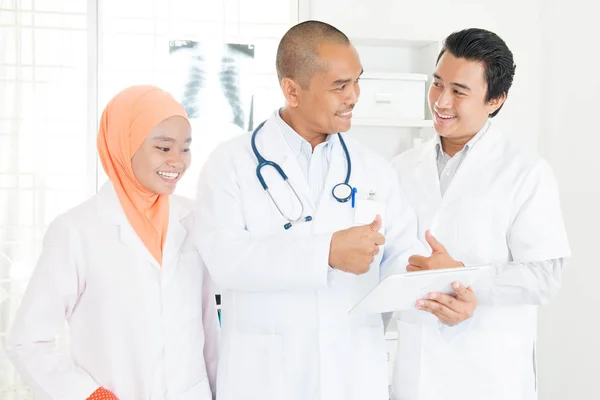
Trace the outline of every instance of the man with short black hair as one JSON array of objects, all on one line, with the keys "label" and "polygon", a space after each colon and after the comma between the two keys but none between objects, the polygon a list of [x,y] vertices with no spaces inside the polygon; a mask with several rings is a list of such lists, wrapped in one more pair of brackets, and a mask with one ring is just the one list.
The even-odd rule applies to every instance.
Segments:
[{"label": "man with short black hair", "polygon": [[[463,313],[466,302],[462,295],[451,296],[435,293],[417,302],[419,311],[400,313],[398,317],[398,350],[396,358],[392,399],[397,400],[533,400],[537,398],[536,356],[535,351],[537,306],[547,304],[558,292],[561,282],[561,273],[570,252],[561,212],[557,185],[550,167],[543,159],[512,146],[490,119],[496,116],[504,104],[515,75],[513,55],[503,40],[497,34],[481,29],[466,29],[452,34],[446,39],[438,58],[429,93],[429,104],[434,119],[435,137],[428,143],[399,155],[392,164],[398,170],[400,187],[416,211],[420,238],[425,239],[425,229],[430,229],[445,245],[448,251],[467,265],[492,265],[492,273],[469,289],[477,295],[478,306],[472,317],[463,322],[456,316]],[[413,257],[407,271],[430,269],[421,257]]]}]

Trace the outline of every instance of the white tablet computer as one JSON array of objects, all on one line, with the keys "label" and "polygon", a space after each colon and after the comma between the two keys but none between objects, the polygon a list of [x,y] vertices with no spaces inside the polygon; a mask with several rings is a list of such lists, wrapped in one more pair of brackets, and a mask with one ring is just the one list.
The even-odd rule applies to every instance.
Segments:
[{"label": "white tablet computer", "polygon": [[395,311],[414,310],[416,301],[421,298],[426,298],[430,292],[453,294],[452,283],[458,280],[462,285],[471,286],[475,281],[491,272],[490,266],[476,266],[474,267],[465,267],[409,272],[402,274],[394,274],[386,278],[351,309],[349,313],[379,313]]}]

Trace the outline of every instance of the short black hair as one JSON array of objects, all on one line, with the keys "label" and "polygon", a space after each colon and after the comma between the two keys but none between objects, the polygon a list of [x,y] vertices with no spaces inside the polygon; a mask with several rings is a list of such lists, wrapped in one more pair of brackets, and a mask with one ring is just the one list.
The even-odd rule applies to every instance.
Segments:
[{"label": "short black hair", "polygon": [[324,43],[333,44],[350,45],[350,41],[346,35],[338,29],[331,25],[324,22],[313,20],[308,20],[294,26],[287,31],[281,40],[277,49],[276,62],[276,68],[280,84],[284,78],[290,78],[296,80],[304,89],[308,88],[311,78],[322,66],[319,59],[318,50],[318,45]]},{"label": "short black hair", "polygon": [[[483,63],[485,70],[485,77],[487,85],[486,102],[508,93],[512,85],[516,67],[512,53],[506,44],[496,33],[482,29],[474,28],[470,28],[455,32],[448,36],[444,41],[442,49],[439,54],[436,62],[436,66],[442,56],[446,51],[458,58],[463,58],[472,61],[477,61]],[[502,107],[501,105],[490,117],[496,116]]]}]

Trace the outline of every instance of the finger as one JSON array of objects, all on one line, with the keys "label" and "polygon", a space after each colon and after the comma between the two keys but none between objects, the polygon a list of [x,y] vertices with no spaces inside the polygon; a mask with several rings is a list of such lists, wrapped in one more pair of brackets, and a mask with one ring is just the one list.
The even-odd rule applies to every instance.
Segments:
[{"label": "finger", "polygon": [[430,269],[428,268],[429,266],[428,257],[426,257],[418,255],[414,255],[409,257],[409,264],[410,264],[426,269]]},{"label": "finger", "polygon": [[450,320],[447,316],[439,312],[433,312],[430,314],[432,314],[441,322],[446,325],[451,326],[455,325],[458,322]]},{"label": "finger", "polygon": [[466,302],[470,302],[477,301],[477,297],[473,291],[470,287],[466,287],[459,282],[453,282],[452,287],[455,293],[456,293],[456,297],[461,300]]},{"label": "finger", "polygon": [[446,249],[445,248],[433,235],[430,230],[427,230],[425,234],[426,240],[432,250],[432,253],[447,253]]},{"label": "finger", "polygon": [[417,308],[423,311],[429,312],[433,314],[444,323],[454,323],[462,320],[459,313],[434,300],[420,299],[417,302]]},{"label": "finger", "polygon": [[369,223],[369,228],[374,232],[378,232],[380,229],[382,225],[382,220],[380,215],[376,215],[375,219],[374,220],[370,225]]},{"label": "finger", "polygon": [[385,244],[386,241],[385,236],[379,233],[373,235],[373,239],[375,244],[377,245],[381,245]]},{"label": "finger", "polygon": [[423,269],[417,266],[410,264],[406,266],[406,270],[409,272],[411,272],[422,271]]},{"label": "finger", "polygon": [[464,305],[461,301],[454,297],[443,293],[432,292],[428,295],[428,299],[435,301],[448,308],[449,309],[459,313],[463,311]]},{"label": "finger", "polygon": [[371,253],[374,257],[375,256],[379,253],[380,249],[379,247],[380,246],[374,245],[372,250]]}]

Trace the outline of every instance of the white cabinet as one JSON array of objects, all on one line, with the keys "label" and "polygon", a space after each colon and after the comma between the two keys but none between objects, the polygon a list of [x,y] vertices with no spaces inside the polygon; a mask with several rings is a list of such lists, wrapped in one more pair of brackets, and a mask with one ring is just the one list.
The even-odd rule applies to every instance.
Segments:
[{"label": "white cabinet", "polygon": [[[360,109],[375,100],[381,102],[386,101],[385,97],[377,99],[371,97],[373,90],[391,95],[397,107],[387,107],[388,111],[395,110],[393,114],[374,112],[368,116],[362,114],[360,118],[395,120],[395,124],[389,126],[409,126],[405,123],[400,123],[399,120],[411,120],[416,121],[431,120],[431,115],[427,106],[427,92],[441,46],[440,42],[436,41],[393,39],[377,39],[357,37],[350,37],[358,52],[365,72],[361,78],[361,96],[356,109]],[[373,111],[385,110],[386,106],[381,107],[369,109]],[[415,127],[422,127],[424,123],[415,123]]]},{"label": "white cabinet", "polygon": [[361,91],[360,100],[353,113],[355,119],[371,120],[386,119],[384,120],[405,119],[421,120],[425,119],[425,110],[423,106],[425,99],[425,87],[427,80],[427,75],[421,74],[399,73],[365,73],[361,78],[360,85]]}]

